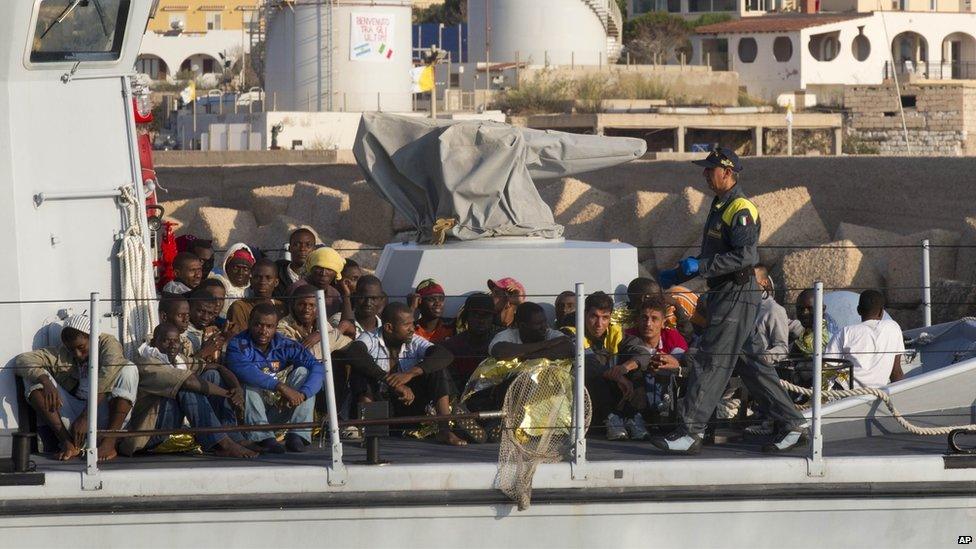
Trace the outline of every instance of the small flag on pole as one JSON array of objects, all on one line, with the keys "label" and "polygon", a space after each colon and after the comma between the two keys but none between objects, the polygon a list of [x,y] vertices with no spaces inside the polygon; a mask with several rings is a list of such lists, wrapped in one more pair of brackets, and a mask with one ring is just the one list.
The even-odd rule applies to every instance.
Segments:
[{"label": "small flag on pole", "polygon": [[196,82],[191,80],[186,88],[181,92],[180,96],[184,103],[187,104],[195,100],[196,96],[195,83]]}]

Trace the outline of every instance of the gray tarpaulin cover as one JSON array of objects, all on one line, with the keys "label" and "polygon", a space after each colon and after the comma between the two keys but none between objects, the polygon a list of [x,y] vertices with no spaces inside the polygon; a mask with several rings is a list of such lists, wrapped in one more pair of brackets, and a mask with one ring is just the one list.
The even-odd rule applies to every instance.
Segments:
[{"label": "gray tarpaulin cover", "polygon": [[430,240],[435,221],[454,218],[457,222],[447,235],[463,240],[494,236],[536,236],[555,238],[562,236],[562,226],[555,223],[552,212],[539,196],[533,181],[567,176],[613,166],[641,157],[647,149],[642,139],[571,134],[520,128],[491,121],[446,121],[367,112],[362,118],[353,152],[372,187],[417,228],[422,242]]}]

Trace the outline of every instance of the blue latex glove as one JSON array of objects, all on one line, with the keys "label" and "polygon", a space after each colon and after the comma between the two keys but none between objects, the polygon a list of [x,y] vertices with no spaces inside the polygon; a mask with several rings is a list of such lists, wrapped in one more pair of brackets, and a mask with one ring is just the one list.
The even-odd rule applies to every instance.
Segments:
[{"label": "blue latex glove", "polygon": [[662,288],[666,290],[672,287],[676,284],[678,273],[676,269],[671,269],[669,270],[661,271],[658,276],[658,281]]},{"label": "blue latex glove", "polygon": [[687,277],[690,277],[698,274],[699,270],[699,260],[694,257],[687,257],[679,261],[679,267],[683,275]]}]

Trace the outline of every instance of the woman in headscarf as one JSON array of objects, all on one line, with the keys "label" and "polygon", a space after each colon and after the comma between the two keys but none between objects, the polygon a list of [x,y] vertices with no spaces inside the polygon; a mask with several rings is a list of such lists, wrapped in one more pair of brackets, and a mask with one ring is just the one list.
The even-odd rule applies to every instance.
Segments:
[{"label": "woman in headscarf", "polygon": [[221,280],[226,291],[226,296],[221,314],[222,317],[226,317],[228,310],[233,302],[245,296],[250,285],[251,269],[256,261],[253,252],[246,244],[236,243],[228,248],[222,258],[220,265],[209,277]]}]

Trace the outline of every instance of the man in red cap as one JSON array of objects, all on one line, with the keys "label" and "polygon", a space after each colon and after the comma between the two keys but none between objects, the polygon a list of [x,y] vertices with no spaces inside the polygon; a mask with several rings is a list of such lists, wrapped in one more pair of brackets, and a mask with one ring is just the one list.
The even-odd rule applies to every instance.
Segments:
[{"label": "man in red cap", "polygon": [[494,302],[496,315],[495,324],[500,327],[505,328],[512,327],[515,317],[515,312],[519,305],[525,301],[526,291],[524,286],[516,279],[510,277],[507,277],[496,280],[488,280],[487,284],[492,296]]},{"label": "man in red cap", "polygon": [[415,333],[433,343],[441,343],[455,334],[455,319],[442,317],[444,310],[445,292],[442,286],[433,279],[425,279],[418,284],[411,304],[419,313],[419,317],[415,322]]}]

